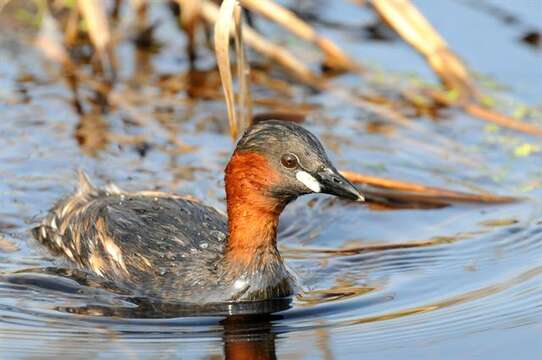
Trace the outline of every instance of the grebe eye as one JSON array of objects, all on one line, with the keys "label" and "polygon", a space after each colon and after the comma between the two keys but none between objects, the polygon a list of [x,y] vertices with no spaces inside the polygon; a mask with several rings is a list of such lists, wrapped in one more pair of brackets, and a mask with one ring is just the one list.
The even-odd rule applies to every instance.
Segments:
[{"label": "grebe eye", "polygon": [[296,156],[294,154],[288,153],[289,154],[284,154],[281,158],[281,164],[285,167],[290,169],[294,168],[298,166],[298,160]]}]

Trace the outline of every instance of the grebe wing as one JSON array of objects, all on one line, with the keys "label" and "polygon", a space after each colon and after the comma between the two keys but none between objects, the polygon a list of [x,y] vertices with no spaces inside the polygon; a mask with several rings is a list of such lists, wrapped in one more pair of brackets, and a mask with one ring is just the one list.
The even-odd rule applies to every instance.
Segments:
[{"label": "grebe wing", "polygon": [[214,209],[194,201],[175,195],[154,192],[126,193],[93,189],[89,191],[79,192],[56,205],[41,225],[34,229],[34,236],[53,251],[62,254],[83,269],[92,271],[111,280],[147,286],[149,291],[164,291],[163,287],[173,286],[171,275],[177,279],[194,271],[212,271],[212,264],[223,255],[227,230],[226,217]]}]

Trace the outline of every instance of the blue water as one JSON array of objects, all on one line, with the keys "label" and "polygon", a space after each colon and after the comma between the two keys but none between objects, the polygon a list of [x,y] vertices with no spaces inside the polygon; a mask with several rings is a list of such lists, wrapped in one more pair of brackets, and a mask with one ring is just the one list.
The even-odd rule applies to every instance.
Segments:
[{"label": "blue water", "polygon": [[[384,209],[309,195],[292,204],[281,218],[280,250],[304,287],[290,304],[275,304],[271,315],[228,316],[222,313],[198,316],[167,307],[148,310],[104,289],[86,285],[79,275],[69,271],[71,265],[54,258],[36,244],[29,232],[55,201],[73,190],[75,169],[82,168],[99,184],[112,181],[129,190],[156,189],[192,195],[224,210],[222,170],[232,149],[222,100],[189,100],[183,91],[167,92],[160,76],[177,76],[187,70],[184,42],[164,8],[154,5],[149,16],[162,21],[156,32],[165,47],[147,63],[135,61],[133,49],[126,40],[119,49],[122,85],[114,89],[129,105],[102,114],[92,104],[93,92],[84,85],[81,93],[87,116],[80,117],[70,104],[72,95],[55,65],[48,63],[30,41],[32,32],[5,13],[0,21],[0,204],[0,358],[182,359],[260,357],[287,359],[538,359],[542,357],[542,152],[540,139],[508,130],[492,128],[482,121],[449,109],[446,118],[435,121],[423,117],[412,119],[416,127],[389,126],[390,132],[370,133],[366,125],[376,118],[363,109],[328,94],[315,94],[296,84],[288,96],[255,85],[255,97],[316,105],[304,125],[320,137],[338,168],[465,191],[489,191],[496,194],[522,197],[522,202],[502,205],[457,204],[439,209]],[[479,82],[505,111],[513,112],[521,103],[541,111],[542,51],[517,41],[526,29],[542,29],[542,1],[484,1],[518,17],[521,22],[511,25],[470,1],[449,0],[437,1],[414,1],[476,75]],[[362,38],[362,26],[375,20],[371,13],[348,2],[320,3],[318,29],[339,42],[348,53],[368,65],[372,73],[383,72],[384,83],[415,77],[427,82],[437,81],[420,56],[398,39],[383,43]],[[267,23],[258,27],[300,51],[310,62],[318,58],[318,52]],[[335,81],[358,92],[376,85],[345,74]],[[431,242],[421,247],[362,250],[367,246],[411,243]],[[83,146],[74,135],[82,126],[91,129],[86,133],[96,146]],[[198,66],[209,66],[213,61],[205,53]],[[532,146],[532,154],[518,154],[517,148]],[[141,156],[141,136],[149,147]],[[332,22],[343,22],[347,28],[335,28]],[[294,5],[301,7],[315,3],[306,1]],[[208,88],[221,94],[218,85]]]}]

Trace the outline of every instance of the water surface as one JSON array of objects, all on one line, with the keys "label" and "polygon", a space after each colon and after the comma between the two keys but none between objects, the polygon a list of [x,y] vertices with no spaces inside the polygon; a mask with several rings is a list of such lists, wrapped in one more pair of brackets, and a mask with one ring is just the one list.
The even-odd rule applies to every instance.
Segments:
[{"label": "water surface", "polygon": [[[155,189],[193,195],[220,209],[225,208],[222,172],[232,149],[222,100],[204,101],[167,93],[162,82],[187,70],[188,62],[183,52],[183,38],[176,31],[166,10],[154,10],[151,17],[162,20],[156,32],[165,45],[157,55],[138,59],[128,40],[118,49],[122,67],[120,84],[139,106],[100,111],[89,88],[82,91],[86,116],[77,115],[72,105],[72,94],[56,68],[35,49],[24,32],[8,33],[3,19],[0,56],[0,288],[0,358],[127,358],[131,359],[240,357],[336,359],[511,359],[534,359],[542,357],[542,167],[540,139],[489,126],[481,121],[451,110],[442,119],[415,118],[418,129],[383,123],[389,131],[373,132],[368,124],[381,119],[328,94],[316,94],[298,85],[288,95],[255,86],[255,95],[314,107],[304,125],[321,138],[338,168],[465,191],[482,191],[521,197],[524,201],[503,205],[457,204],[439,208],[406,208],[392,210],[358,205],[322,196],[307,196],[288,207],[281,219],[280,249],[305,290],[290,302],[263,303],[249,309],[227,308],[212,314],[189,314],[177,307],[127,299],[101,287],[39,247],[28,233],[56,200],[73,190],[76,169],[85,169],[98,185],[112,181],[129,190]],[[496,15],[468,1],[415,2],[477,73],[478,80],[511,113],[519,103],[541,111],[542,53],[518,40],[526,28],[541,26],[542,6],[539,1],[521,1],[513,7],[503,1],[487,2],[517,16],[520,22],[507,26]],[[316,10],[315,26],[343,45],[347,52],[374,68],[388,71],[385,76],[435,81],[422,59],[398,39],[377,42],[366,38],[362,29],[375,18],[345,1]],[[259,26],[303,51],[306,46],[268,24]],[[372,87],[349,74],[335,81],[362,91]],[[197,66],[208,70],[213,63],[205,54]],[[210,90],[220,91],[216,77],[209,75]],[[390,246],[415,242],[427,244],[419,247]],[[532,154],[520,151],[532,145]],[[348,26],[333,26],[339,20]]]}]

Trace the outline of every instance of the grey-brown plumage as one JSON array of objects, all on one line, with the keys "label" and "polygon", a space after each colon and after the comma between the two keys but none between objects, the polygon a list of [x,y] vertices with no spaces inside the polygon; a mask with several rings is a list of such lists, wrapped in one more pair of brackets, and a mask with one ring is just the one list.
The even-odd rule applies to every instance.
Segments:
[{"label": "grey-brown plumage", "polygon": [[81,269],[98,275],[137,296],[163,301],[201,304],[251,300],[261,300],[289,296],[295,292],[295,278],[288,272],[276,247],[276,231],[280,213],[285,205],[300,195],[312,192],[324,192],[355,200],[362,198],[355,188],[334,169],[317,138],[298,125],[277,121],[256,124],[244,134],[226,169],[226,191],[228,206],[228,217],[196,201],[173,194],[154,192],[129,193],[112,186],[101,189],[92,186],[84,174],[80,173],[80,184],[77,192],[56,204],[40,226],[33,230],[34,236],[54,253],[65,257]]},{"label": "grey-brown plumage", "polygon": [[[212,208],[190,199],[168,193],[154,192],[127,193],[113,186],[103,189],[94,188],[81,172],[79,190],[72,196],[56,204],[42,224],[33,230],[34,237],[56,254],[63,255],[83,269],[90,270],[136,295],[171,302],[218,302],[288,296],[293,292],[293,279],[280,261],[271,254],[256,254],[253,267],[233,271],[223,263],[227,232],[226,216]],[[266,258],[263,267],[259,267],[260,258]]]}]

